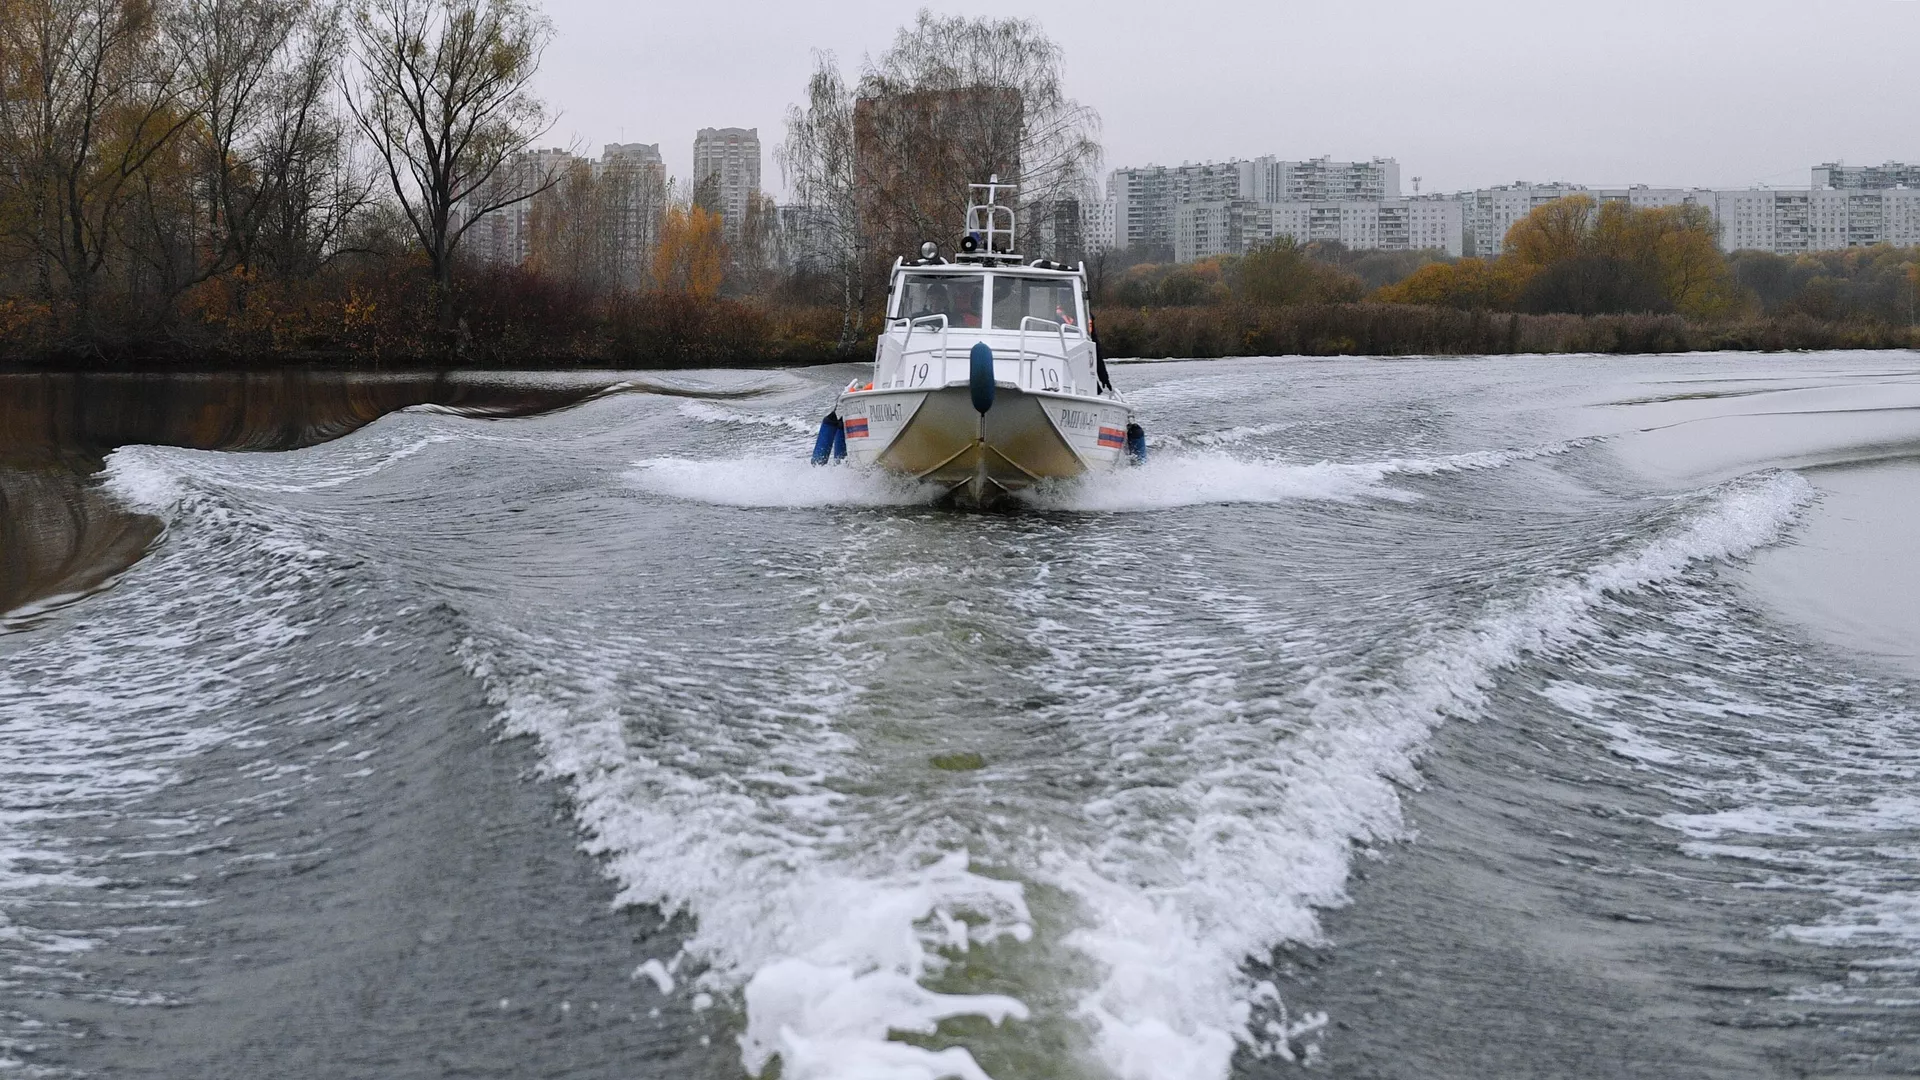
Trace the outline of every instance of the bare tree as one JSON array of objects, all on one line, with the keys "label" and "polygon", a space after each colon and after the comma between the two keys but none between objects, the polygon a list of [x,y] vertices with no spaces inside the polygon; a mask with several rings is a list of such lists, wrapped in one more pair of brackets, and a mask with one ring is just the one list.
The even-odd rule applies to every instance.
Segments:
[{"label": "bare tree", "polygon": [[486,214],[523,201],[558,182],[552,172],[505,184],[489,184],[512,157],[528,149],[549,125],[546,109],[529,89],[552,28],[547,20],[523,0],[362,0],[354,19],[359,86],[346,86],[349,111],[383,163],[389,182],[430,262],[441,330],[453,328],[452,277],[454,255],[463,233]]},{"label": "bare tree", "polygon": [[7,202],[17,207],[14,224],[35,262],[38,291],[47,301],[60,297],[71,303],[80,333],[90,336],[101,279],[121,247],[129,202],[139,190],[139,179],[192,118],[177,106],[177,61],[161,32],[152,5],[142,0],[15,0],[0,23],[0,68],[8,84],[0,94],[0,159],[10,163],[0,174]]},{"label": "bare tree", "polygon": [[788,108],[786,137],[774,155],[794,199],[796,214],[786,238],[789,251],[799,264],[827,268],[840,281],[842,319],[838,351],[850,354],[856,341],[865,297],[867,246],[861,228],[854,123],[855,103],[830,52],[817,52],[805,104]]},{"label": "bare tree", "polygon": [[661,220],[667,201],[667,180],[655,146],[638,144],[609,144],[595,173],[598,219],[594,225],[601,241],[605,280],[619,288],[633,290],[645,288],[649,281],[653,254],[658,242]]},{"label": "bare tree", "polygon": [[870,229],[893,246],[915,246],[918,240],[951,235],[960,225],[969,183],[983,182],[993,173],[1015,181],[1028,244],[1038,235],[1044,213],[1089,191],[1100,160],[1097,113],[1065,96],[1061,74],[1062,52],[1037,23],[1027,20],[936,16],[923,9],[912,26],[900,30],[891,49],[869,64],[858,90],[856,163]]},{"label": "bare tree", "polygon": [[335,96],[340,59],[346,43],[343,6],[337,0],[302,0],[307,9],[285,51],[266,102],[268,122],[255,154],[261,179],[253,201],[252,237],[243,253],[243,265],[257,266],[283,277],[308,276],[339,252],[350,220],[370,206],[377,179],[355,159],[348,123]]},{"label": "bare tree", "polygon": [[[188,128],[188,164],[193,176],[192,220],[171,230],[190,239],[183,249],[156,236],[156,250],[176,255],[184,264],[167,268],[177,286],[184,287],[240,267],[307,273],[328,254],[345,218],[367,202],[371,179],[352,168],[344,125],[331,98],[345,32],[339,0],[180,0],[171,16],[172,32],[181,45],[183,93],[199,122]],[[157,229],[168,227],[154,214]]]}]

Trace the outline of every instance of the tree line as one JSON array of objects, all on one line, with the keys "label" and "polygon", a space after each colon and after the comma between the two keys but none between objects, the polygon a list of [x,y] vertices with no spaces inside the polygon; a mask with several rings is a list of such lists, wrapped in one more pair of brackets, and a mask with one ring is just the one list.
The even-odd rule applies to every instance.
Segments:
[{"label": "tree line", "polygon": [[[724,219],[713,184],[668,184],[658,166],[531,152],[552,119],[531,88],[553,27],[530,0],[0,0],[0,358],[25,360],[393,358],[472,362],[710,362],[827,359],[858,354],[874,333],[887,261],[933,238],[949,246],[960,230],[967,185],[994,172],[1021,179],[1023,205],[1053,204],[1088,189],[1098,161],[1097,117],[1062,92],[1060,50],[1034,22],[921,15],[851,79],[824,53],[775,155],[796,198],[784,216],[762,195],[738,222]],[[511,251],[481,260],[517,206]]]},{"label": "tree line", "polygon": [[[601,162],[533,150],[552,118],[531,87],[553,27],[531,0],[0,0],[0,360],[373,359],[473,363],[776,363],[858,358],[872,347],[890,261],[930,239],[951,252],[972,184],[994,174],[1017,180],[1022,251],[1077,260],[1081,203],[1097,194],[1100,118],[1065,92],[1062,51],[1034,21],[920,14],[854,72],[820,52],[774,156],[793,198],[784,208],[758,196],[738,222],[724,217],[713,182],[673,184],[654,163],[610,151]],[[1712,221],[1695,206],[1647,210],[1575,196],[1535,209],[1491,259],[1449,259],[1436,252],[1361,252],[1284,240],[1197,264],[1131,263],[1124,251],[1088,259],[1103,348],[1112,355],[1272,351],[1495,351],[1596,345],[1581,319],[1601,319],[1618,347],[1910,343],[1920,258],[1886,249],[1790,257],[1719,251]],[[506,212],[517,211],[510,252],[499,251]]]}]

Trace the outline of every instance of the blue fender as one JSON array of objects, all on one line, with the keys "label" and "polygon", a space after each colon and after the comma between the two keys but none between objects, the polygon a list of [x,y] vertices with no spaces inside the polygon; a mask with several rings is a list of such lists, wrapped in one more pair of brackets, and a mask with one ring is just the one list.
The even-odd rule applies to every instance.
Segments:
[{"label": "blue fender", "polygon": [[972,405],[983,415],[993,406],[996,390],[993,352],[984,341],[973,345],[970,355],[970,385]]},{"label": "blue fender", "polygon": [[1146,463],[1148,453],[1146,434],[1143,427],[1136,423],[1129,423],[1126,428],[1125,445],[1125,452],[1132,463],[1137,465]]},{"label": "blue fender", "polygon": [[823,465],[828,463],[830,457],[845,458],[844,424],[835,412],[830,411],[821,422],[812,453],[812,464]]}]

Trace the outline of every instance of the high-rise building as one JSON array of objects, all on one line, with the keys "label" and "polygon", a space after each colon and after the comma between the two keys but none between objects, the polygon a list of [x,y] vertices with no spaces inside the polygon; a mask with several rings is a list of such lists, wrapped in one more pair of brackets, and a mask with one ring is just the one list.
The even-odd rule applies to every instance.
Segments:
[{"label": "high-rise building", "polygon": [[1335,162],[1323,157],[1301,161],[1288,161],[1266,156],[1242,163],[1241,196],[1266,203],[1374,200],[1390,200],[1400,198],[1400,172],[1397,160],[1390,158],[1376,158],[1366,162]]},{"label": "high-rise building", "polygon": [[[486,262],[519,265],[531,255],[533,238],[530,224],[537,195],[488,212],[468,229],[461,240],[461,251],[469,257]],[[580,159],[562,148],[524,151],[510,156],[462,207],[463,214],[504,202],[551,184]]]},{"label": "high-rise building", "polygon": [[1785,255],[1888,244],[1902,247],[1920,245],[1920,188],[1848,188],[1831,188],[1723,191],[1713,193],[1715,216],[1721,228],[1721,246],[1727,251],[1756,250]]},{"label": "high-rise building", "polygon": [[1875,166],[1847,166],[1836,163],[1828,163],[1812,167],[1812,188],[1880,190],[1899,188],[1920,188],[1920,165],[1896,162],[1888,162]]},{"label": "high-rise building", "polygon": [[[1506,236],[1513,226],[1541,205],[1577,194],[1587,195],[1600,205],[1619,203],[1635,209],[1653,209],[1685,205],[1703,206],[1719,219],[1719,192],[1696,188],[1662,188],[1640,185],[1621,187],[1587,187],[1568,183],[1536,184],[1517,183],[1465,193],[1468,253],[1483,258],[1495,258],[1503,252]],[[1723,247],[1731,238],[1722,236]]]},{"label": "high-rise building", "polygon": [[1503,250],[1505,237],[1513,225],[1526,217],[1538,206],[1585,191],[1582,186],[1565,183],[1534,184],[1519,181],[1513,184],[1480,189],[1465,194],[1465,253],[1483,258],[1497,257]]},{"label": "high-rise building", "polygon": [[705,184],[712,183],[717,207],[723,218],[725,234],[729,240],[738,240],[751,201],[761,194],[761,150],[756,128],[703,128],[697,132],[694,147],[693,181],[697,195]]},{"label": "high-rise building", "polygon": [[1411,198],[1296,201],[1271,204],[1272,214],[1269,236],[1289,236],[1302,243],[1336,242],[1351,250],[1415,251],[1436,249],[1456,258],[1464,253],[1466,201],[1456,196],[1427,195]]},{"label": "high-rise building", "polygon": [[1081,203],[1082,221],[1082,232],[1088,256],[1096,255],[1113,249],[1115,245],[1115,205],[1114,198],[1110,195],[1104,198],[1088,198]]},{"label": "high-rise building", "polygon": [[625,288],[640,288],[646,284],[653,252],[658,242],[658,228],[667,197],[667,177],[658,144],[612,143],[604,145],[601,159],[593,165],[598,192],[597,213],[614,279]]},{"label": "high-rise building", "polygon": [[1115,170],[1109,177],[1108,191],[1114,206],[1114,247],[1125,249],[1155,248],[1170,252],[1175,246],[1175,207],[1184,202],[1228,200],[1242,198],[1243,162],[1220,163],[1188,164],[1175,167],[1153,165]]},{"label": "high-rise building", "polygon": [[[1114,204],[1114,247],[1179,249],[1185,246],[1177,240],[1176,210],[1182,203],[1245,200],[1264,206],[1282,203],[1399,199],[1399,166],[1393,158],[1376,158],[1366,162],[1335,162],[1326,157],[1294,162],[1266,156],[1250,160],[1120,169],[1111,174],[1108,193]],[[1207,215],[1191,216],[1190,226],[1203,221]]]},{"label": "high-rise building", "polygon": [[1457,196],[1429,196],[1409,198],[1263,202],[1246,199],[1187,202],[1176,208],[1175,261],[1186,262],[1223,254],[1242,254],[1258,243],[1285,237],[1301,243],[1336,242],[1352,250],[1437,250],[1458,258],[1464,251],[1465,201]]}]

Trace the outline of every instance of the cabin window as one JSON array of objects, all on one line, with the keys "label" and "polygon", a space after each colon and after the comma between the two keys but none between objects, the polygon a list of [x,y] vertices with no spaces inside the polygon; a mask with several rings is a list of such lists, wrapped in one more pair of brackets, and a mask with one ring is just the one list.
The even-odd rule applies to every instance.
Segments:
[{"label": "cabin window", "polygon": [[1024,318],[1030,317],[1070,327],[1079,326],[1075,295],[1074,280],[1063,278],[1033,278],[998,275],[994,278],[992,320],[994,329],[1019,330]]},{"label": "cabin window", "polygon": [[946,315],[950,327],[980,327],[984,293],[984,278],[979,275],[906,275],[903,294],[897,317],[913,319],[936,315]]}]

